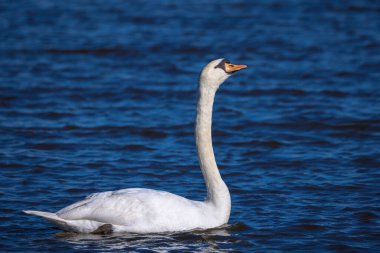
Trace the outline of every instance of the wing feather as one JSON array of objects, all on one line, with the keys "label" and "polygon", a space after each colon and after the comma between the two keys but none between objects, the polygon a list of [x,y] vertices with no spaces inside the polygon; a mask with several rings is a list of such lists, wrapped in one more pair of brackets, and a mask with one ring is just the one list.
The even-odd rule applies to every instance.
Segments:
[{"label": "wing feather", "polygon": [[56,213],[58,217],[68,220],[91,220],[99,222],[120,225],[130,225],[144,217],[149,210],[147,206],[150,196],[160,195],[161,192],[153,190],[136,188],[132,188],[130,189],[126,189],[92,194],[83,200],[75,203],[62,209]]}]

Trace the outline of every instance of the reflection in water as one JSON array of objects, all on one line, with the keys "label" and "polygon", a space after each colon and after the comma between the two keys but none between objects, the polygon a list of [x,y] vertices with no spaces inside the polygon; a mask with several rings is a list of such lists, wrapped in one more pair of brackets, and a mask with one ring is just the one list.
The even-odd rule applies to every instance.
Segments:
[{"label": "reflection in water", "polygon": [[230,242],[234,240],[233,233],[249,229],[249,227],[242,223],[238,223],[230,225],[225,225],[214,229],[204,230],[196,230],[187,232],[173,233],[147,234],[137,234],[125,233],[105,235],[91,234],[80,234],[65,232],[57,233],[56,237],[75,246],[73,247],[78,250],[93,248],[105,250],[129,250],[127,249],[152,250],[158,252],[165,252],[173,250],[190,251],[195,251],[201,249],[202,252],[228,251],[234,249],[230,248],[225,248],[222,246],[226,246],[226,242]]}]

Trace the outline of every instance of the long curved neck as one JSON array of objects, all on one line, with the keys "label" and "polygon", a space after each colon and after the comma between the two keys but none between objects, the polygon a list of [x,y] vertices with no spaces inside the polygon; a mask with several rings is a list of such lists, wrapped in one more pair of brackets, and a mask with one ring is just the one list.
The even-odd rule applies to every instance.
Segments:
[{"label": "long curved neck", "polygon": [[197,108],[196,127],[196,143],[200,165],[207,188],[207,202],[212,202],[218,209],[222,209],[228,216],[227,221],[229,216],[231,205],[230,195],[227,187],[221,177],[216,163],[212,145],[212,139],[211,135],[212,131],[212,113],[215,94],[216,90],[208,87],[200,82],[199,91],[199,95]]}]

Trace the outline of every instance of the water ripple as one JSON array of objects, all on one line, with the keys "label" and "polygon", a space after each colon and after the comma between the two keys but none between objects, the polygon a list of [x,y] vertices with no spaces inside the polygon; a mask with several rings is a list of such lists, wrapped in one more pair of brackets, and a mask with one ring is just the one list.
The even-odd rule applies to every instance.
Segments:
[{"label": "water ripple", "polygon": [[[254,2],[237,0],[203,1],[80,1],[10,1],[0,7],[0,142],[0,202],[0,251],[42,252],[53,251],[210,252],[341,252],[372,252],[379,248],[380,209],[379,202],[380,91],[378,87],[380,61],[379,2],[366,0],[340,2],[324,1],[270,1]],[[92,193],[130,187],[144,187],[169,191],[192,199],[203,200],[207,192],[198,166],[193,132],[197,94],[198,73],[207,61],[221,57],[249,65],[248,69],[230,78],[218,91],[213,118],[213,137],[214,149],[221,172],[232,193],[232,211],[229,225],[211,230],[149,235],[124,234],[110,235],[83,235],[62,233],[49,223],[22,213],[24,209],[55,211]]]}]

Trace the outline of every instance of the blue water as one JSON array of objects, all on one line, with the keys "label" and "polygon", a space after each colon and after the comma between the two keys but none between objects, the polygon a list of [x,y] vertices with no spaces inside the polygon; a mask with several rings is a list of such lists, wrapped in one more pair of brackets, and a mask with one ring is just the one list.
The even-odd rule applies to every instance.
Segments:
[{"label": "blue water", "polygon": [[[0,251],[62,251],[201,252],[374,252],[380,250],[380,1],[251,1],[229,0],[207,1],[72,1],[42,1],[0,1]],[[94,192],[133,187],[143,187],[164,190],[202,201],[206,194],[201,173],[198,167],[193,132],[199,71],[208,61],[221,57],[250,66],[229,79],[218,92],[214,110],[213,133],[214,150],[222,174],[231,191],[233,206],[229,224],[215,230],[153,235],[80,235],[64,233],[42,219],[20,213],[24,209],[55,211]]]}]

